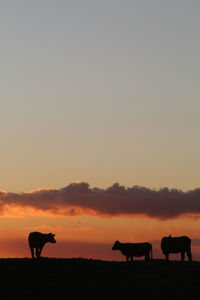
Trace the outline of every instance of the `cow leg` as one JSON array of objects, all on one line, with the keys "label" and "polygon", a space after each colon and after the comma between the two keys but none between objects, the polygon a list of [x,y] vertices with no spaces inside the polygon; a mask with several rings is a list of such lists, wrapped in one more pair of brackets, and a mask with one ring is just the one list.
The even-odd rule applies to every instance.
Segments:
[{"label": "cow leg", "polygon": [[126,259],[127,263],[129,260],[129,256],[127,254]]},{"label": "cow leg", "polygon": [[145,254],[145,261],[150,261],[150,251],[146,251]]},{"label": "cow leg", "polygon": [[40,249],[38,248],[36,248],[36,256],[39,260],[40,256]]},{"label": "cow leg", "polygon": [[34,256],[34,248],[30,246],[30,250],[31,252],[32,258],[36,258]]},{"label": "cow leg", "polygon": [[189,249],[185,252],[187,252],[188,259],[191,263],[192,260],[192,257],[191,250]]},{"label": "cow leg", "polygon": [[37,248],[37,258],[40,258],[41,256],[41,254],[43,247],[42,245],[40,248]]},{"label": "cow leg", "polygon": [[185,256],[185,252],[181,252],[181,260],[183,263]]},{"label": "cow leg", "polygon": [[38,252],[38,258],[40,258],[41,254],[41,249],[39,247]]},{"label": "cow leg", "polygon": [[43,244],[40,248],[40,252],[39,254],[41,257],[41,254],[42,250],[44,246]]},{"label": "cow leg", "polygon": [[133,262],[133,256],[131,256],[131,262]]},{"label": "cow leg", "polygon": [[165,254],[166,257],[166,261],[168,262],[169,260],[169,253]]}]

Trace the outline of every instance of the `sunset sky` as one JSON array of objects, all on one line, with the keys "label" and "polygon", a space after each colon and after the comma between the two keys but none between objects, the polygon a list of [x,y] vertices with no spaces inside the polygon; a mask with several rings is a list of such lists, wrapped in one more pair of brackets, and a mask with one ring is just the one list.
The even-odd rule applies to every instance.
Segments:
[{"label": "sunset sky", "polygon": [[33,0],[3,0],[0,4],[0,35],[1,39],[0,72],[1,79],[0,98],[0,133],[1,137],[0,150],[0,257],[30,257],[27,240],[30,231],[53,232],[57,241],[55,245],[47,244],[42,255],[57,257],[83,257],[113,260],[123,260],[122,254],[111,250],[114,241],[129,242],[152,241],[155,258],[163,257],[160,248],[160,239],[167,235],[189,235],[192,239],[192,250],[194,259],[200,259],[200,137],[200,91],[199,87],[200,71],[200,1],[196,0],[100,0]]}]

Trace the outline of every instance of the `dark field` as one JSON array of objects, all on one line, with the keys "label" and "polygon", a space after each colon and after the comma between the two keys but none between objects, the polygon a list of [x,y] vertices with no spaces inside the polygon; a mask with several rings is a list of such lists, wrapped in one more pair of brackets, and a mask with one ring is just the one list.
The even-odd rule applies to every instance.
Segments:
[{"label": "dark field", "polygon": [[41,258],[39,261],[26,258],[22,259],[0,259],[1,289],[1,299],[84,299],[150,299],[154,300],[171,299],[200,299],[200,262],[184,263],[174,261],[167,263],[162,260],[156,260],[146,263],[143,261],[136,261],[132,263],[120,262],[113,262],[82,259],[67,259]]}]

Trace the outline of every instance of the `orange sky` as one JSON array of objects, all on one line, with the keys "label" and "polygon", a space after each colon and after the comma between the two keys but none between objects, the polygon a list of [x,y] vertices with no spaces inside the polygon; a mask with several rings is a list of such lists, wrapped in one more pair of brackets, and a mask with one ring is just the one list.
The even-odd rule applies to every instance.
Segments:
[{"label": "orange sky", "polygon": [[[193,255],[194,259],[200,259],[200,253],[199,229],[200,221],[193,218],[179,218],[172,220],[161,221],[146,217],[126,217],[122,216],[118,217],[78,216],[67,217],[48,213],[39,213],[33,210],[25,211],[19,207],[14,213],[7,214],[1,217],[0,241],[1,245],[0,252],[0,257],[30,257],[30,253],[27,240],[28,233],[32,231],[51,232],[55,233],[57,242],[55,245],[47,244],[43,251],[43,256],[58,257],[84,257],[97,259],[118,260],[124,260],[124,257],[117,251],[112,251],[111,248],[115,240],[123,242],[141,242],[148,241],[152,242],[154,251],[154,258],[162,258],[163,256],[160,250],[160,241],[161,237],[171,234],[175,236],[186,235],[195,240],[192,246]],[[174,255],[172,259],[179,259],[179,255]]]}]

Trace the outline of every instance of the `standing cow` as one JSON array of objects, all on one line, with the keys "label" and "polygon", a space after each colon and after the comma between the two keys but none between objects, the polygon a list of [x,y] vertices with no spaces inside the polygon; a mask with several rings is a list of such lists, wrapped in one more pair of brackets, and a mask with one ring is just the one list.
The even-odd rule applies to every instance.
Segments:
[{"label": "standing cow", "polygon": [[175,237],[171,237],[171,235],[168,237],[163,237],[161,241],[161,247],[162,251],[166,258],[166,261],[170,260],[169,259],[169,254],[172,253],[181,253],[181,261],[184,261],[186,251],[188,258],[189,261],[192,261],[191,246],[191,240],[189,237],[185,236]]},{"label": "standing cow", "polygon": [[36,258],[39,258],[40,258],[41,252],[44,246],[47,242],[54,243],[56,243],[55,237],[54,239],[55,234],[49,233],[50,234],[46,234],[38,232],[31,232],[28,237],[28,240],[31,252],[32,258],[35,258],[34,255],[34,248],[36,253]]},{"label": "standing cow", "polygon": [[[153,258],[152,253],[152,245],[149,243],[120,243],[119,241],[115,241],[114,246],[113,244],[112,250],[120,250],[122,254],[126,256],[126,260],[129,261],[129,256],[132,262],[133,260],[133,256],[138,257],[145,256],[145,260],[147,261]],[[151,257],[150,255],[151,253]]]}]

